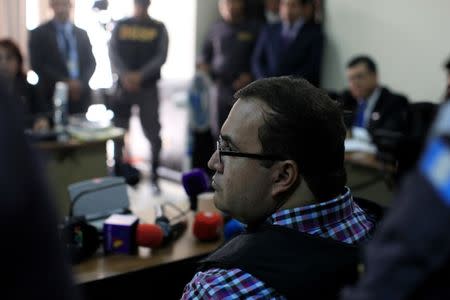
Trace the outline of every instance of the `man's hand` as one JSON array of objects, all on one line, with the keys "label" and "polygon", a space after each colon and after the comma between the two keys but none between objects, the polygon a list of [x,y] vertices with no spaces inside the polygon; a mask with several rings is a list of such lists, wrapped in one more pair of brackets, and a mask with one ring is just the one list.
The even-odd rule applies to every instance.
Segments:
[{"label": "man's hand", "polygon": [[239,77],[233,82],[233,87],[236,91],[244,87],[250,83],[252,82],[252,77],[250,73],[241,73]]},{"label": "man's hand", "polygon": [[142,81],[142,74],[139,72],[127,72],[129,73],[125,73],[121,78],[121,81],[126,91],[131,92],[137,92],[140,90]]},{"label": "man's hand", "polygon": [[36,119],[33,125],[33,131],[40,131],[40,132],[49,130],[50,127],[48,119],[43,117],[40,117]]},{"label": "man's hand", "polygon": [[67,82],[69,90],[69,98],[74,101],[79,101],[81,97],[82,89],[82,85],[81,81],[72,79],[71,79],[67,81]]},{"label": "man's hand", "polygon": [[207,74],[209,74],[210,68],[211,67],[207,64],[202,63],[198,63],[196,67],[197,69],[202,71],[206,73]]}]

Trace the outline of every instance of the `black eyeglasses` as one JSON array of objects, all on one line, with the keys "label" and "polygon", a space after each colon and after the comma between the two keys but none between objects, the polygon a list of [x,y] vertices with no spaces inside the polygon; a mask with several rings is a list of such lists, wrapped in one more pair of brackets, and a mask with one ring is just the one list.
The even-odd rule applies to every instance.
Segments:
[{"label": "black eyeglasses", "polygon": [[221,143],[221,138],[219,138],[216,144],[216,148],[219,154],[219,161],[221,164],[223,163],[222,158],[222,156],[247,157],[246,158],[261,160],[266,160],[273,161],[280,160],[284,159],[282,157],[278,155],[266,154],[262,154],[248,153],[235,151],[223,150]]}]

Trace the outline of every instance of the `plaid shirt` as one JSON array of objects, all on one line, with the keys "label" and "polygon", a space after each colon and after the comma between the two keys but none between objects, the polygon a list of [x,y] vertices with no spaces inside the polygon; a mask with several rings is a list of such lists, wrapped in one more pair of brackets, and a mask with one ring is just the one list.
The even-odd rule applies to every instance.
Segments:
[{"label": "plaid shirt", "polygon": [[[369,237],[369,233],[375,224],[353,200],[350,190],[347,188],[344,194],[330,201],[275,212],[267,219],[270,223],[291,228],[316,236],[332,239],[350,244],[363,241]],[[285,299],[285,297],[279,294],[275,290],[253,276],[237,268],[229,269],[212,268],[206,271],[197,273],[191,281],[185,287],[182,299]]]}]

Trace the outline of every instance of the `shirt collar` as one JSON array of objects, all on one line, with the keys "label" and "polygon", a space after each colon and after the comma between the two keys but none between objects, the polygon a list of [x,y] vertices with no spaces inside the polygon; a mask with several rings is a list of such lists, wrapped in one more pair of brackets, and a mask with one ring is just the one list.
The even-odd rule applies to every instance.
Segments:
[{"label": "shirt collar", "polygon": [[54,19],[53,22],[54,25],[57,30],[62,30],[66,32],[71,32],[73,26],[71,22],[65,22],[63,23],[58,21]]},{"label": "shirt collar", "polygon": [[282,22],[282,29],[283,35],[287,35],[291,37],[295,37],[300,29],[304,23],[304,19],[300,18],[292,24],[290,24],[287,22]]},{"label": "shirt collar", "polygon": [[268,220],[271,224],[285,226],[307,233],[315,232],[319,228],[327,227],[327,226],[338,223],[345,219],[349,218],[353,213],[354,204],[352,195],[350,189],[346,187],[345,192],[336,198],[328,201],[295,208],[278,211],[271,215]]},{"label": "shirt collar", "polygon": [[376,87],[369,97],[365,100],[367,100],[367,104],[370,105],[372,103],[376,103],[379,97],[381,92],[381,88],[380,87]]},{"label": "shirt collar", "polygon": [[367,125],[370,119],[370,116],[376,105],[380,96],[381,92],[381,88],[378,86],[367,99],[366,106],[364,113],[364,126],[367,127]]}]

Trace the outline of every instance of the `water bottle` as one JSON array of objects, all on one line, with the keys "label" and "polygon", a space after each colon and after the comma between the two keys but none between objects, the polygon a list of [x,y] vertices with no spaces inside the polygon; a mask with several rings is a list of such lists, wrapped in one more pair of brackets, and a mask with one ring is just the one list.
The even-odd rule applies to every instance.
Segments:
[{"label": "water bottle", "polygon": [[58,134],[58,138],[63,140],[67,138],[67,136],[65,133],[65,127],[68,123],[68,84],[64,82],[57,82],[55,85],[54,95],[53,97],[54,113],[53,117],[54,123],[54,131]]}]

